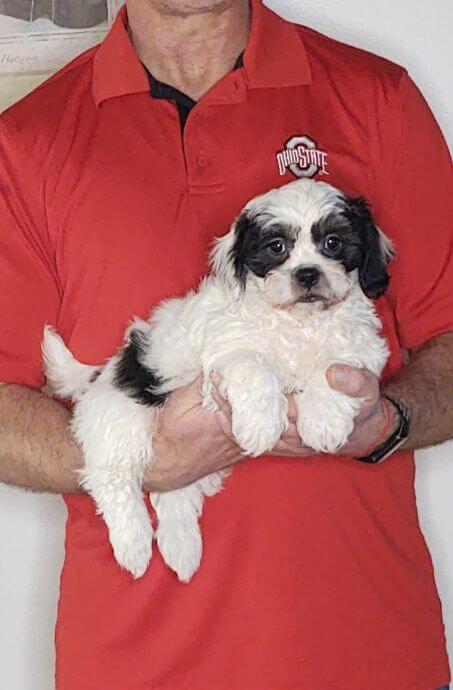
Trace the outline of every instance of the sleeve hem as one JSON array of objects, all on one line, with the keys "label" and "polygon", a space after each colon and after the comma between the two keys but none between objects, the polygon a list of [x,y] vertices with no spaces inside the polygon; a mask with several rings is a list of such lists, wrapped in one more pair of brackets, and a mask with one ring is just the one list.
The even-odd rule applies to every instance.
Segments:
[{"label": "sleeve hem", "polygon": [[45,385],[45,379],[43,371],[37,371],[35,367],[20,366],[6,362],[0,362],[0,383],[20,385],[39,390]]},{"label": "sleeve hem", "polygon": [[434,327],[430,330],[423,333],[411,332],[409,329],[404,335],[400,334],[400,341],[404,349],[412,350],[422,346],[429,341],[444,334],[453,332],[453,322],[442,326]]}]

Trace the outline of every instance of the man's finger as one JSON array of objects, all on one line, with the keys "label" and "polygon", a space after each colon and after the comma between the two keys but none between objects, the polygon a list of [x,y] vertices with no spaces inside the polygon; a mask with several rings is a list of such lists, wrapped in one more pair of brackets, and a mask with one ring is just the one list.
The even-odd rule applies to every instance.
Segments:
[{"label": "man's finger", "polygon": [[343,365],[332,365],[327,371],[326,377],[328,382],[331,387],[353,397],[357,397],[362,398],[366,401],[374,400],[379,394],[379,385],[377,377],[369,371],[365,369],[360,369]]},{"label": "man's finger", "polygon": [[223,397],[217,387],[212,387],[211,394],[218,407],[223,413],[226,417],[231,417],[231,407],[227,399]]},{"label": "man's finger", "polygon": [[233,434],[231,417],[225,415],[222,410],[220,410],[214,413],[215,418],[219,427],[226,437],[236,443],[236,441]]},{"label": "man's finger", "polygon": [[287,415],[290,422],[294,424],[297,420],[298,416],[297,407],[295,402],[294,395],[289,395],[287,396],[288,402],[288,411]]}]

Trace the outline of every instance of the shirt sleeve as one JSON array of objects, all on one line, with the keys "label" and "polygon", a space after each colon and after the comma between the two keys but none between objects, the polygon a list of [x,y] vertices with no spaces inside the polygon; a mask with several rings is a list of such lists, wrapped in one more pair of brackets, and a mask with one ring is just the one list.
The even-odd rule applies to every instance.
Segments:
[{"label": "shirt sleeve", "polygon": [[378,220],[383,230],[393,238],[397,256],[391,267],[391,281],[388,295],[395,315],[400,342],[404,348],[411,349],[442,333],[453,330],[453,168],[449,150],[438,125],[425,100],[405,71],[399,84],[398,105],[390,125],[399,133],[393,139],[392,150],[382,154],[393,157],[393,164],[388,170],[385,193],[382,195]]},{"label": "shirt sleeve", "polygon": [[56,324],[59,305],[59,291],[52,250],[47,232],[42,175],[33,159],[33,147],[27,144],[22,132],[5,125],[3,115],[0,119],[0,326],[0,381],[25,385],[38,388],[44,384],[44,379],[40,348],[44,323]]}]

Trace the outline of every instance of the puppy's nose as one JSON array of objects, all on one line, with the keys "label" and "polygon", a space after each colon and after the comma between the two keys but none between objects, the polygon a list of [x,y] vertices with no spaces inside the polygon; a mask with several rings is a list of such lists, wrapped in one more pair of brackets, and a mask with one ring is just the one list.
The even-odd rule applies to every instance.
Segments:
[{"label": "puppy's nose", "polygon": [[306,288],[310,288],[314,286],[318,282],[320,275],[320,271],[315,267],[307,267],[303,268],[299,268],[295,273],[295,276],[298,282]]}]

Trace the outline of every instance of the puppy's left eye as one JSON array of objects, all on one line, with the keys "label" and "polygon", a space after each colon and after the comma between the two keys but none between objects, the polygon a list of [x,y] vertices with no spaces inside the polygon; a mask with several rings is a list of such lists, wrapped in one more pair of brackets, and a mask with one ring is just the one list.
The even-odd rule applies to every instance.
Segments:
[{"label": "puppy's left eye", "polygon": [[282,255],[286,250],[286,245],[284,241],[279,239],[275,240],[271,243],[270,243],[268,247],[272,254],[277,255]]},{"label": "puppy's left eye", "polygon": [[328,254],[334,255],[338,253],[341,249],[343,245],[342,240],[338,236],[334,235],[330,235],[325,238],[324,244],[324,248]]}]

